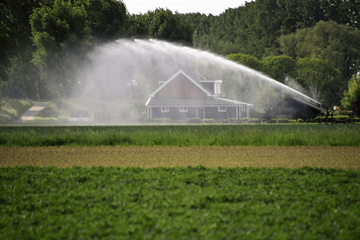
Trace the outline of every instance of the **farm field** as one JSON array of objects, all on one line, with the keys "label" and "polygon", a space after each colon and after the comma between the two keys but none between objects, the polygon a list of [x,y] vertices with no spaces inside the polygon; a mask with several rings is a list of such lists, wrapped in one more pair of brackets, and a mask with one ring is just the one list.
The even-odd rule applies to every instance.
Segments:
[{"label": "farm field", "polygon": [[358,239],[360,231],[360,125],[333,125],[297,124],[293,125],[206,125],[181,126],[35,127],[0,127],[0,239],[241,239]]},{"label": "farm field", "polygon": [[243,239],[357,239],[360,233],[360,172],[351,170],[310,168],[292,169],[276,168],[272,169],[260,168],[206,168],[202,166],[182,168],[119,168],[115,167],[71,168],[45,168],[24,167],[0,168],[1,189],[0,222],[0,239]]}]

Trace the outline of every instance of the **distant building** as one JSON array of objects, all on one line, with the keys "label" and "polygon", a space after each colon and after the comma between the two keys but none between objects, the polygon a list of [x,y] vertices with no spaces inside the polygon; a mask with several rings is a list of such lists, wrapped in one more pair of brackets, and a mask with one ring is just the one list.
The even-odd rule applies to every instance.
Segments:
[{"label": "distant building", "polygon": [[233,118],[238,119],[250,117],[250,109],[254,105],[224,98],[225,94],[221,92],[221,86],[222,80],[207,80],[197,72],[191,77],[181,70],[180,70],[166,81],[159,81],[160,87],[153,92],[146,103],[148,118],[169,118],[173,120],[183,120],[187,118],[214,119],[224,119]]}]

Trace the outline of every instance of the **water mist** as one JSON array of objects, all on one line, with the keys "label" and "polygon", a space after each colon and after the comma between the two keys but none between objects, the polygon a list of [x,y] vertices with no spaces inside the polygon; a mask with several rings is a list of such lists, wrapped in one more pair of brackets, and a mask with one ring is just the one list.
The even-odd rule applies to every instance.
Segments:
[{"label": "water mist", "polygon": [[[81,86],[81,92],[74,93],[71,102],[76,108],[91,111],[91,118],[101,121],[115,123],[130,122],[141,117],[146,117],[145,103],[151,93],[159,87],[158,81],[165,81],[180,69],[186,72],[198,72],[209,80],[223,80],[222,89],[227,98],[253,104],[257,106],[264,106],[260,101],[268,101],[261,96],[273,90],[283,96],[289,96],[313,107],[320,108],[321,104],[315,100],[294,89],[268,77],[261,73],[249,68],[211,53],[158,40],[128,40],[124,39],[98,47],[90,54],[91,64],[87,69],[82,72],[79,82]],[[274,101],[273,105],[278,104]]]}]

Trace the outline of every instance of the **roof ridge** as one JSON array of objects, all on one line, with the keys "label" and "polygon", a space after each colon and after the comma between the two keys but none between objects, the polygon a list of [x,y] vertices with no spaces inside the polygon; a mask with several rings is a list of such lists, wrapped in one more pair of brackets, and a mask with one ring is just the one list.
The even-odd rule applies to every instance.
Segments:
[{"label": "roof ridge", "polygon": [[167,80],[159,87],[152,93],[151,92],[150,97],[154,97],[156,93],[157,93],[180,74],[182,74],[187,78],[199,88],[204,92],[208,95],[206,96],[210,96],[213,95],[209,92],[203,87],[188,75],[181,69],[178,71],[172,76]]}]

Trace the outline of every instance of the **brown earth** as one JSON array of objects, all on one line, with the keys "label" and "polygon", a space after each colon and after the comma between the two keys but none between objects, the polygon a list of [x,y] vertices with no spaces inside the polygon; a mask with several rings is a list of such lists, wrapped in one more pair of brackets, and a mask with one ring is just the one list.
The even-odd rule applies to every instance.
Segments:
[{"label": "brown earth", "polygon": [[212,168],[223,167],[269,167],[300,168],[305,166],[329,168],[356,169],[360,169],[360,147],[27,147],[23,148],[11,147],[0,147],[0,167],[19,166],[24,166],[28,165],[46,167],[67,167],[78,166],[87,167],[98,166],[139,167],[143,168],[162,167],[176,167],[197,166],[201,165]]}]

